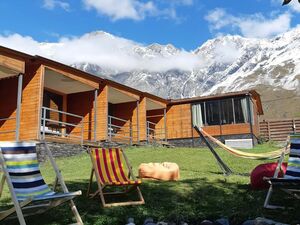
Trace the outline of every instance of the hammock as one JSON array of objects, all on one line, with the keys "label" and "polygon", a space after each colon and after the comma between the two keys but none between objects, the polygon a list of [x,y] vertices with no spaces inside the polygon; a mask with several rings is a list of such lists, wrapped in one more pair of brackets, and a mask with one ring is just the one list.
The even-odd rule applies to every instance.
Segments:
[{"label": "hammock", "polygon": [[234,155],[238,157],[249,159],[261,160],[268,159],[273,159],[280,158],[280,157],[283,152],[284,151],[286,155],[287,154],[289,153],[289,145],[287,144],[284,148],[269,152],[263,153],[250,153],[238,150],[237,150],[226,145],[221,142],[220,141],[209,134],[202,129],[199,129],[199,130],[204,136],[208,137],[211,141],[215,143],[223,149]]}]

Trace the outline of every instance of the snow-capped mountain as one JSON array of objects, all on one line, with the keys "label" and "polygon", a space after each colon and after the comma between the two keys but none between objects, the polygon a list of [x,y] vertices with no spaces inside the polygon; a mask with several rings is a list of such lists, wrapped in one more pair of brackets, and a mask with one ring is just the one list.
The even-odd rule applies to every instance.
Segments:
[{"label": "snow-capped mountain", "polygon": [[[273,39],[251,39],[238,36],[225,36],[210,40],[205,43],[191,53],[199,62],[195,67],[189,70],[179,69],[174,63],[174,69],[169,69],[166,71],[152,71],[145,69],[137,69],[124,72],[120,72],[113,69],[104,68],[94,63],[85,62],[73,64],[75,67],[97,75],[104,76],[129,86],[161,96],[167,98],[180,98],[236,91],[248,89],[256,89],[262,96],[266,117],[291,117],[300,116],[300,108],[299,104],[300,96],[300,28],[292,30]],[[153,44],[148,46],[134,45],[131,50],[125,49],[128,54],[133,54],[142,60],[164,59],[162,63],[169,59],[174,59],[177,55],[182,54],[183,50],[178,49],[171,45],[165,45]]]}]

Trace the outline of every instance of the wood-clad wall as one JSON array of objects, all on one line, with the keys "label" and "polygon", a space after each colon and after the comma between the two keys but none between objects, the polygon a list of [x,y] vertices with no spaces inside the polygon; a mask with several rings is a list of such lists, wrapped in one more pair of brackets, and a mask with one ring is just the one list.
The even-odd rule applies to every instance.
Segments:
[{"label": "wood-clad wall", "polygon": [[20,138],[22,140],[30,140],[39,139],[40,133],[40,117],[43,95],[44,68],[44,67],[40,65],[30,64],[26,64],[25,76],[24,77],[23,83],[22,106],[21,115]]},{"label": "wood-clad wall", "polygon": [[[16,116],[17,98],[18,78],[16,77],[11,77],[11,78],[0,80],[0,99],[1,97],[0,106],[0,119],[7,118],[15,118]],[[17,120],[13,119],[12,120],[2,121],[0,121],[0,132],[10,131],[16,129],[16,121]],[[0,133],[0,141],[10,140],[14,140],[15,138],[15,134],[16,133],[13,132],[9,133]]]},{"label": "wood-clad wall", "polygon": [[121,130],[118,133],[123,135],[128,136],[130,135],[129,131],[130,125],[131,123],[132,131],[133,141],[137,142],[138,141],[138,137],[137,118],[137,102],[126,102],[128,103],[112,104],[111,107],[111,112],[113,112],[109,115],[112,116],[122,119],[127,121],[126,122],[116,121],[114,121],[116,125],[125,127]]},{"label": "wood-clad wall", "polygon": [[147,121],[149,121],[156,124],[155,126],[156,134],[155,138],[165,139],[166,137],[165,123],[164,116],[164,109],[159,109],[155,110],[148,110],[147,113]]},{"label": "wood-clad wall", "polygon": [[146,101],[146,97],[144,97],[140,100],[139,105],[139,113],[138,117],[139,123],[139,133],[140,141],[145,141],[147,139],[147,135],[146,120],[147,119],[146,116],[147,109]]},{"label": "wood-clad wall", "polygon": [[97,102],[97,140],[107,140],[107,132],[108,126],[107,128],[108,122],[108,86],[101,86],[99,90]]},{"label": "wood-clad wall", "polygon": [[[175,139],[186,138],[199,137],[196,131],[192,129],[191,106],[190,104],[183,104],[179,105],[173,105],[167,108],[167,139]],[[206,132],[214,136],[228,135],[243,134],[250,134],[251,132],[249,123],[245,123],[241,124],[228,124],[220,126],[219,125],[202,127]],[[253,131],[256,136],[258,136],[258,122],[257,107],[255,106],[253,111],[254,113],[254,118]]]},{"label": "wood-clad wall", "polygon": [[[83,124],[84,140],[92,140],[94,135],[94,101],[94,91],[86,91],[88,92],[83,92],[71,94],[67,95],[67,112],[70,113],[83,117]],[[71,135],[77,136],[81,136],[81,126],[80,124],[81,120],[80,118],[68,115],[67,118],[67,122],[70,123],[75,124],[80,126],[76,127],[69,127],[68,133],[69,131]]]},{"label": "wood-clad wall", "polygon": [[187,138],[191,138],[192,136],[192,125],[191,115],[190,104],[183,104],[179,105],[174,105],[170,107],[167,108],[167,137],[168,139]]}]

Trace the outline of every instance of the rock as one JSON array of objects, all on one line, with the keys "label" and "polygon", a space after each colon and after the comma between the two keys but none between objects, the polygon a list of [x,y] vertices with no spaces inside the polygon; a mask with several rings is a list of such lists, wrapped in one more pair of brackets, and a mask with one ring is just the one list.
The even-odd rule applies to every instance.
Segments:
[{"label": "rock", "polygon": [[134,219],[132,218],[128,218],[127,222],[129,222],[125,225],[136,225],[134,223]]},{"label": "rock", "polygon": [[160,221],[160,222],[157,223],[157,225],[168,225],[168,223]]},{"label": "rock", "polygon": [[155,221],[151,218],[147,218],[144,222],[144,224],[142,225],[155,225],[157,224],[153,222]]},{"label": "rock", "polygon": [[256,225],[255,220],[248,220],[242,223],[244,224],[241,225],[255,225],[255,223]]},{"label": "rock", "polygon": [[214,222],[215,224],[216,225],[229,225],[229,220],[224,218],[220,218],[222,219],[218,219]]},{"label": "rock", "polygon": [[203,220],[200,224],[201,225],[213,225],[215,224],[211,221],[207,220]]},{"label": "rock", "polygon": [[287,225],[289,224],[285,224],[278,222],[268,219],[259,217],[255,219],[255,225]]},{"label": "rock", "polygon": [[254,220],[249,220],[245,221],[242,225],[287,225],[289,224],[285,224],[274,221],[269,219],[259,217]]}]

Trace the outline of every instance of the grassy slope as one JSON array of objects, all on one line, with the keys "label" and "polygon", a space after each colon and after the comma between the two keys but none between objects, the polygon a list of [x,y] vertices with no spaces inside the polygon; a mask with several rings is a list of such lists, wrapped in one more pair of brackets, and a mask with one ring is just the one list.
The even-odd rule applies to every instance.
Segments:
[{"label": "grassy slope", "polygon": [[[210,152],[206,149],[199,149],[177,148],[173,149],[155,148],[131,148],[127,150],[127,154],[137,175],[138,165],[143,162],[161,162],[166,161],[175,162],[180,166],[181,180],[177,182],[165,182],[145,180],[141,188],[146,202],[144,206],[120,207],[105,209],[101,207],[98,199],[88,199],[85,197],[90,170],[90,161],[88,155],[84,154],[79,156],[66,159],[61,159],[57,160],[59,166],[70,190],[74,191],[80,189],[83,191],[83,195],[75,200],[81,215],[86,224],[95,225],[120,225],[125,224],[127,217],[134,217],[137,224],[141,224],[145,218],[150,217],[160,220],[178,222],[183,220],[189,222],[189,224],[198,224],[204,219],[216,219],[221,217],[225,217],[229,218],[232,224],[238,224],[247,219],[263,216],[294,224],[300,220],[296,216],[299,211],[299,206],[295,206],[297,201],[291,201],[291,205],[295,208],[284,211],[269,211],[262,208],[263,202],[265,197],[266,191],[254,191],[249,188],[249,176],[234,175],[229,177],[224,177],[221,173]],[[38,218],[29,218],[27,223],[36,225],[47,224],[65,224],[70,223],[70,213],[65,204],[59,209],[53,210]],[[221,150],[217,150],[231,169],[238,173],[250,173],[255,166],[264,162],[260,161],[243,159],[237,158]],[[53,181],[53,172],[51,171],[48,163],[42,166],[42,171],[48,182]],[[275,148],[267,145],[261,145],[253,151],[262,152],[269,151]],[[1,201],[2,205],[9,201],[7,190]],[[278,193],[275,199],[279,198]]]}]

